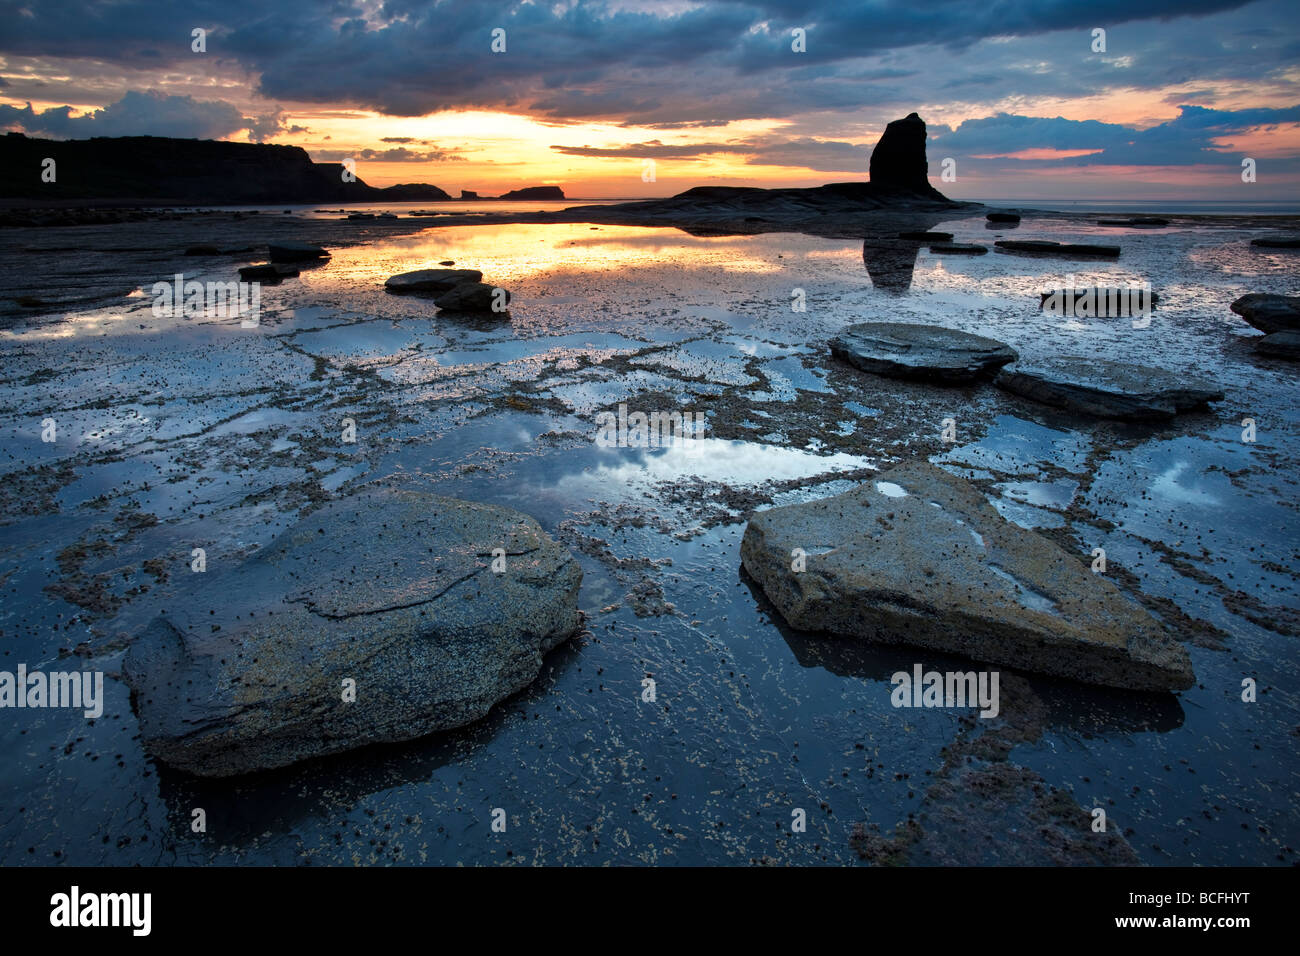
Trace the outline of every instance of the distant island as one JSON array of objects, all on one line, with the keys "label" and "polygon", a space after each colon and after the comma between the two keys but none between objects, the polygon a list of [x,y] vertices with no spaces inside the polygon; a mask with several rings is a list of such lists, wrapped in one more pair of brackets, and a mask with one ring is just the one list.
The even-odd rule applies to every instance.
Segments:
[{"label": "distant island", "polygon": [[[0,139],[0,165],[7,173],[0,182],[0,199],[44,201],[56,203],[108,201],[125,204],[146,203],[220,205],[245,204],[393,202],[453,202],[453,197],[437,186],[419,183],[372,187],[358,177],[345,181],[343,163],[315,163],[303,148],[296,146],[155,137],[106,137],[61,141],[29,137],[12,131]],[[507,192],[500,200],[562,200],[566,197],[558,186],[533,186]],[[461,199],[491,200],[464,190]],[[49,159],[54,161],[52,181],[47,173]]]}]

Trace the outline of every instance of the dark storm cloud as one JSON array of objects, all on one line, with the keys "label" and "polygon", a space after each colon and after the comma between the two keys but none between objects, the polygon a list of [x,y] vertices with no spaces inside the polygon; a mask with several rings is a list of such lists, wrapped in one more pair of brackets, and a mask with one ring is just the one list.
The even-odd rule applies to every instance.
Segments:
[{"label": "dark storm cloud", "polygon": [[[1084,4],[1066,0],[952,0],[846,3],[842,0],[742,0],[708,3],[667,17],[595,3],[572,4],[393,0],[377,7],[338,0],[302,0],[175,3],[170,0],[128,0],[118,3],[2,0],[0,15],[5,28],[0,50],[8,54],[91,58],[127,65],[158,61],[181,67],[201,56],[234,62],[260,76],[260,92],[269,97],[312,103],[347,103],[396,115],[419,115],[445,108],[484,107],[530,109],[558,117],[612,117],[677,123],[697,118],[670,115],[684,103],[716,97],[735,106],[697,119],[782,114],[790,109],[856,109],[888,92],[889,81],[917,80],[913,70],[877,65],[874,74],[849,67],[856,60],[921,48],[948,47],[942,63],[926,58],[926,86],[938,67],[940,85],[995,86],[996,68],[965,79],[941,75],[951,56],[991,38],[1031,38],[1055,31],[1106,27],[1114,36],[1133,23],[1146,23],[1143,45],[1160,45],[1163,21],[1239,8],[1244,0],[1105,0]],[[807,29],[807,53],[790,51],[790,29]],[[207,54],[191,52],[191,30],[208,29]],[[1286,37],[1263,23],[1253,29],[1262,42],[1281,43]],[[490,48],[493,28],[506,30],[507,52],[494,54]],[[839,82],[845,70],[857,74],[858,86]],[[747,74],[767,73],[767,87]],[[1191,62],[1186,51],[1175,62]]]},{"label": "dark storm cloud", "polygon": [[35,111],[29,102],[24,108],[0,104],[0,126],[15,126],[28,133],[59,138],[87,138],[93,136],[151,135],[206,139],[218,139],[247,129],[254,138],[278,132],[282,127],[279,116],[246,117],[232,105],[219,101],[199,101],[187,96],[170,96],[157,93],[131,91],[114,104],[81,116],[71,116],[72,107],[64,106]]}]

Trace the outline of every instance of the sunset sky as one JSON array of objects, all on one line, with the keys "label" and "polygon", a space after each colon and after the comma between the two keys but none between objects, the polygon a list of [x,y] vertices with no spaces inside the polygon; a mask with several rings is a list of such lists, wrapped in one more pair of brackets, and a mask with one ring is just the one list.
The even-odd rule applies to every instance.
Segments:
[{"label": "sunset sky", "polygon": [[[1300,199],[1300,4],[1293,0],[1133,0],[1074,3],[1051,0],[716,0],[709,2],[538,3],[294,0],[67,2],[0,2],[0,123],[6,129],[57,139],[144,134],[296,144],[319,160],[356,159],[358,176],[374,186],[416,181],[492,194],[527,185],[558,184],[573,198],[671,195],[695,185],[807,185],[866,178],[870,150],[888,121],[917,110],[929,125],[930,180],[953,198],[1059,199],[1082,198],[1278,201]],[[1242,158],[1255,159],[1256,182],[1242,182]],[[956,182],[941,182],[941,162],[955,159]],[[193,51],[195,28],[206,30],[206,52]],[[1105,52],[1094,52],[1096,29],[1105,30]],[[492,49],[496,29],[504,30],[504,53]],[[794,51],[796,29],[804,31],[804,52]],[[642,181],[651,159],[656,181]]]}]

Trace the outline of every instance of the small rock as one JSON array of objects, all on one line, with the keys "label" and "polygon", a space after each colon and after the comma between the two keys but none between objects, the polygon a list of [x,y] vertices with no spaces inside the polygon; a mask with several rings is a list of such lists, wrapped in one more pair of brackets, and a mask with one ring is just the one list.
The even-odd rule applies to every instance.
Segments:
[{"label": "small rock", "polygon": [[507,305],[511,299],[510,292],[501,288],[502,298],[497,298],[497,287],[481,282],[465,282],[457,285],[435,300],[435,304],[440,310],[463,312],[495,312],[494,306],[499,300],[502,306]]},{"label": "small rock", "polygon": [[330,253],[321,247],[312,244],[300,242],[283,242],[268,245],[269,258],[274,263],[287,263],[308,261],[330,257]]},{"label": "small rock", "polygon": [[986,246],[978,244],[954,243],[936,243],[929,245],[932,254],[948,254],[981,255],[985,254],[989,251]]},{"label": "small rock", "polygon": [[950,242],[954,237],[952,233],[937,231],[921,231],[917,232],[899,232],[898,239],[921,242],[934,242],[943,243]]},{"label": "small rock", "polygon": [[1300,248],[1300,237],[1288,236],[1268,236],[1254,239],[1251,242],[1252,246],[1270,248],[1285,248],[1289,249]]},{"label": "small rock", "polygon": [[994,382],[999,388],[1045,404],[1084,414],[1135,421],[1166,420],[1181,412],[1202,407],[1209,402],[1223,400],[1224,392],[1216,386],[1192,376],[1144,366],[1086,357],[1057,357],[1017,365],[1003,369]]},{"label": "small rock", "polygon": [[1083,287],[1085,288],[1055,289],[1040,293],[1040,307],[1052,314],[1083,317],[1109,317],[1130,316],[1144,314],[1159,301],[1158,293],[1140,288],[1108,287]]},{"label": "small rock", "polygon": [[995,223],[1017,224],[1021,222],[1021,216],[1017,214],[996,212],[986,214],[986,221]]},{"label": "small rock", "polygon": [[858,323],[848,327],[830,342],[832,354],[860,369],[889,377],[921,379],[953,384],[965,384],[990,375],[999,367],[1017,359],[1017,353],[1007,345],[992,339],[942,327],[903,323]]},{"label": "small rock", "polygon": [[1264,355],[1296,361],[1300,359],[1300,331],[1287,330],[1272,333],[1255,340],[1255,350]]},{"label": "small rock", "polygon": [[385,287],[388,291],[396,293],[427,292],[446,292],[462,282],[479,282],[483,274],[477,270],[425,269],[394,275],[386,280]]}]

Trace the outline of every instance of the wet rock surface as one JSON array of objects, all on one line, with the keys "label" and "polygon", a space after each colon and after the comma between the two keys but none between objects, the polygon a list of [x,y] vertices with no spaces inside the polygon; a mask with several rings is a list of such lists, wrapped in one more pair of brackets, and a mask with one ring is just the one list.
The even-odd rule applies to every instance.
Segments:
[{"label": "wet rock surface", "polygon": [[327,504],[199,594],[151,624],[125,657],[124,674],[134,693],[146,749],[174,767],[203,776],[229,776],[267,769],[375,743],[401,741],[470,723],[536,678],[545,654],[577,631],[580,567],[531,518],[508,509],[406,490],[374,489]]},{"label": "wet rock surface", "polygon": [[1082,414],[1136,421],[1168,420],[1178,413],[1201,408],[1225,397],[1222,389],[1194,376],[1143,366],[1094,358],[1066,356],[1013,365],[1001,370],[995,381],[999,388],[1036,401]]},{"label": "wet rock surface", "polygon": [[[1058,675],[1081,681],[1138,690],[1179,690],[1191,685],[1193,677],[1189,656],[1155,619],[1080,561],[1036,534],[1004,520],[974,487],[923,461],[882,471],[879,478],[838,496],[770,509],[750,518],[741,547],[742,562],[791,626],[884,643],[904,643],[995,664]],[[802,571],[793,567],[798,548],[806,554]]]},{"label": "wet rock surface", "polygon": [[1280,331],[1263,336],[1255,342],[1255,351],[1268,356],[1293,360],[1300,360],[1300,331]]},{"label": "wet rock surface", "polygon": [[1054,288],[1040,293],[1040,305],[1047,311],[1072,315],[1095,316],[1124,316],[1135,315],[1159,302],[1159,293],[1139,288],[1109,287]]},{"label": "wet rock surface", "polygon": [[1252,326],[1266,333],[1300,330],[1300,296],[1288,296],[1260,293],[1250,293],[1232,301],[1230,308]]},{"label": "wet rock surface", "polygon": [[991,375],[999,367],[1017,359],[1017,353],[1004,343],[958,330],[904,323],[858,323],[847,328],[830,342],[832,354],[862,370],[890,377],[923,379],[956,384],[966,384]]},{"label": "wet rock surface", "polygon": [[1062,243],[1053,241],[1033,240],[996,240],[994,246],[1005,251],[1030,255],[1117,258],[1121,253],[1121,247],[1112,245],[1079,243]]},{"label": "wet rock surface", "polygon": [[449,291],[457,285],[466,282],[481,282],[482,272],[477,270],[440,268],[419,270],[392,276],[385,281],[385,287],[388,291],[398,293],[435,292],[440,293]]},{"label": "wet rock surface", "polygon": [[329,252],[321,247],[310,243],[290,241],[281,241],[268,244],[268,254],[272,263],[287,263],[308,262],[320,259],[329,258]]},{"label": "wet rock surface", "polygon": [[943,243],[950,242],[953,238],[953,234],[948,232],[934,231],[908,231],[899,233],[898,238],[905,241],[928,243]]},{"label": "wet rock surface", "polygon": [[504,306],[509,304],[511,297],[509,291],[483,282],[460,282],[435,300],[435,305],[442,310],[456,312],[493,313],[504,312]]},{"label": "wet rock surface", "polygon": [[944,254],[977,255],[987,254],[988,249],[985,245],[943,242],[941,243],[931,243],[930,248],[931,253]]}]

